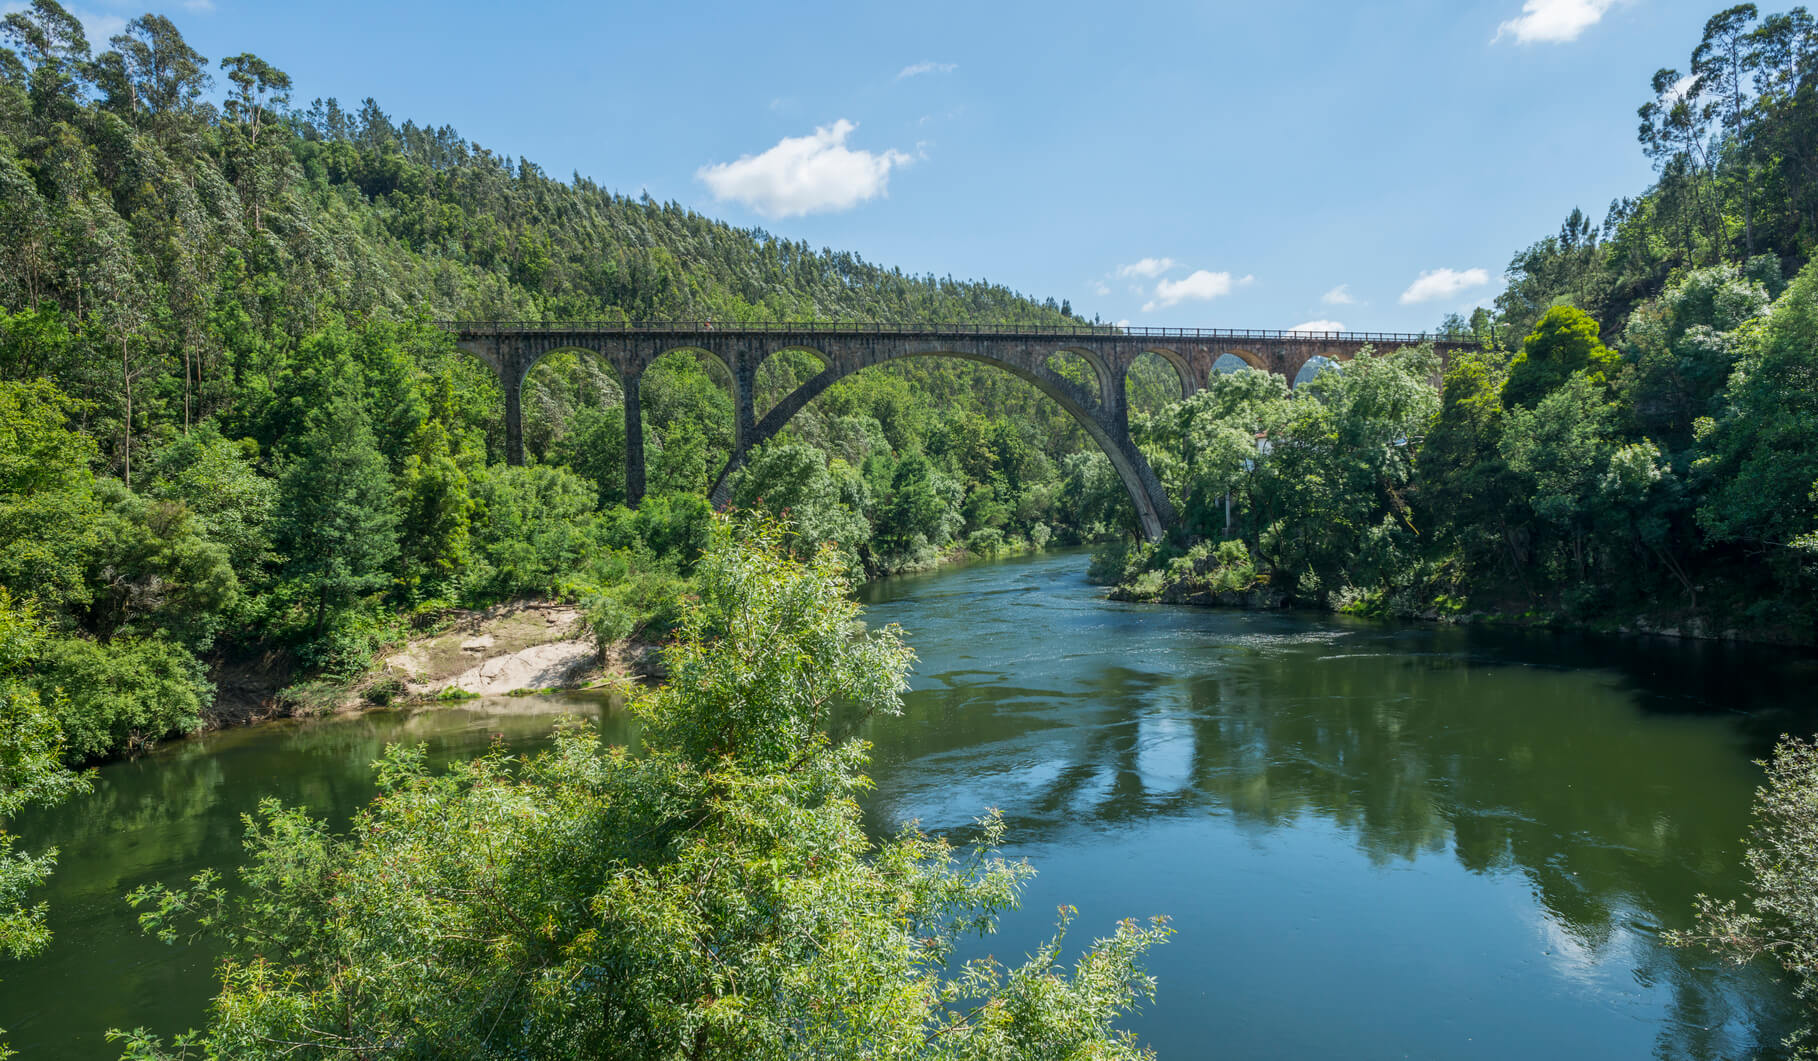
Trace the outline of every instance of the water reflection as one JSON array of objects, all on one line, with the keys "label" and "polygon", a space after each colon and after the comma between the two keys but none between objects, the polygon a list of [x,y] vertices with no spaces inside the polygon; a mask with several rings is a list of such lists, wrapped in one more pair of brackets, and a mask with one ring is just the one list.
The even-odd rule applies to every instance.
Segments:
[{"label": "water reflection", "polygon": [[378,712],[360,717],[280,723],[173,744],[146,758],[102,768],[93,795],[58,808],[22,815],[15,823],[18,834],[60,847],[59,866],[49,886],[38,893],[50,903],[54,945],[36,960],[0,966],[0,1025],[22,1057],[34,1059],[117,1058],[120,1052],[103,1040],[107,1028],[145,1026],[170,1031],[201,1023],[213,985],[217,951],[206,942],[174,949],[142,936],[122,895],[151,880],[174,884],[205,868],[229,870],[243,861],[241,815],[252,813],[264,796],[307,807],[339,826],[375,794],[370,765],[391,743],[422,743],[433,766],[471,757],[498,740],[518,752],[544,746],[558,714],[578,714],[597,720],[607,738],[624,742],[631,722],[614,702],[593,698],[525,697],[425,709]]},{"label": "water reflection", "polygon": [[[906,817],[961,836],[985,806],[1003,810],[1018,853],[1029,854],[1058,898],[1079,880],[1107,916],[1174,913],[1181,936],[1158,956],[1165,997],[1138,1026],[1160,1048],[1187,1053],[1247,1018],[1222,1008],[1175,1007],[1173,995],[1216,997],[1230,978],[1204,968],[1206,949],[1229,930],[1230,911],[1192,889],[1151,878],[1172,872],[1205,882],[1252,872],[1259,881],[1245,915],[1269,917],[1290,900],[1321,911],[1320,931],[1254,940],[1283,970],[1278,989],[1301,999],[1323,991],[1372,998],[1374,1036],[1311,1036],[1306,1055],[1397,1056],[1405,1043],[1417,1054],[1518,1057],[1548,1040],[1496,1034],[1526,1023],[1559,1023],[1561,1044],[1605,1041],[1615,1050],[1692,1058],[1736,1056],[1778,1041],[1788,1000],[1759,971],[1728,972],[1701,956],[1659,947],[1661,929],[1684,926],[1696,891],[1731,892],[1758,757],[1780,729],[1801,730],[1811,664],[1762,652],[1378,625],[1117,605],[1094,600],[1072,570],[1044,561],[875,590],[872,621],[903,620],[922,659],[905,715],[869,722],[879,792],[869,809],[874,829]],[[1370,906],[1354,899],[1401,875],[1401,892],[1430,890],[1438,909],[1398,925],[1387,945]],[[1124,847],[1141,848],[1133,874],[1094,891],[1095,862]],[[1455,1009],[1409,1006],[1409,998],[1463,984],[1471,996]],[[1390,945],[1424,957],[1398,981],[1384,978]],[[1254,1045],[1273,1056],[1294,1056],[1293,1047],[1259,1034]],[[1046,920],[1038,914],[1025,927],[1032,940]]]},{"label": "water reflection", "polygon": [[[1633,643],[1109,604],[1083,583],[1078,555],[987,565],[868,587],[872,623],[902,621],[921,657],[903,716],[839,722],[875,742],[868,824],[881,833],[905,818],[963,837],[988,806],[1004,811],[1014,849],[1041,870],[1019,912],[987,946],[1013,958],[1049,932],[1054,904],[1078,904],[1081,933],[1104,932],[1116,917],[1169,913],[1179,934],[1154,956],[1162,997],[1133,1026],[1168,1059],[1219,1055],[1282,1058],[1629,1056],[1698,1059],[1745,1056],[1778,1040],[1791,1005],[1766,976],[1658,946],[1660,930],[1684,925],[1695,892],[1731,894],[1758,758],[1781,730],[1808,731],[1812,661],[1719,646]],[[373,795],[370,765],[392,741],[423,742],[434,765],[474,755],[497,739],[525,751],[546,743],[554,712],[594,714],[613,743],[633,740],[629,717],[611,705],[529,699],[229,732],[104,770],[94,797],[16,823],[64,849],[48,898],[58,941],[44,958],[0,969],[0,1020],[26,1058],[108,1058],[104,1028],[199,1023],[212,985],[213,951],[168,948],[142,937],[119,896],[139,884],[240,862],[241,816],[269,795],[342,822]]]}]

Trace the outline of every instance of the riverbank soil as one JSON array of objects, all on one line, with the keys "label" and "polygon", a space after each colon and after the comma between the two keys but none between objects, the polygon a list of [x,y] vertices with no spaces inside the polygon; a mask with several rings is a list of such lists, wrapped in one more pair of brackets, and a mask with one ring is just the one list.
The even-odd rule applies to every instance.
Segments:
[{"label": "riverbank soil", "polygon": [[453,691],[475,695],[499,695],[530,690],[573,687],[585,683],[599,660],[594,642],[584,626],[580,612],[572,606],[542,602],[521,602],[461,615],[435,635],[414,638],[381,661],[377,679],[391,678],[401,683],[403,696],[434,697]]}]

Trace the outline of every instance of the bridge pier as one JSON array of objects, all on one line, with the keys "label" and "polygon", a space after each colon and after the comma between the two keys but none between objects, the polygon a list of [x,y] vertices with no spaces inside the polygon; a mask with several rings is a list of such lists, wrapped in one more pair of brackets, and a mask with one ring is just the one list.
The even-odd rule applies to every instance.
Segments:
[{"label": "bridge pier", "polygon": [[642,500],[646,487],[645,450],[641,411],[641,372],[629,372],[622,375],[624,421],[625,425],[626,499],[627,506],[635,508]]},{"label": "bridge pier", "polygon": [[[766,325],[608,322],[544,324],[447,324],[460,348],[492,366],[504,389],[507,462],[517,466],[524,461],[521,391],[529,370],[545,355],[563,350],[593,354],[614,367],[624,389],[626,499],[634,507],[646,493],[646,465],[640,393],[642,371],[661,355],[678,350],[705,351],[722,360],[732,375],[734,449],[709,495],[721,507],[730,499],[732,477],[755,448],[778,434],[794,414],[833,383],[865,368],[909,357],[957,357],[994,365],[1030,382],[1068,411],[1106,455],[1126,487],[1145,538],[1160,539],[1177,518],[1165,490],[1129,433],[1125,378],[1134,359],[1151,352],[1169,361],[1180,374],[1183,396],[1205,387],[1216,363],[1228,353],[1255,369],[1276,372],[1292,381],[1302,366],[1315,356],[1346,362],[1365,348],[1433,343],[1442,357],[1472,342],[1413,335],[1274,332],[1219,330],[968,325],[792,324]],[[767,355],[786,348],[812,351],[826,368],[784,396],[760,419],[755,412],[755,376]],[[1096,386],[1083,387],[1048,367],[1048,358],[1064,350],[1084,357],[1097,375]]]},{"label": "bridge pier", "polygon": [[522,433],[521,391],[522,379],[504,381],[506,452],[507,463],[512,466],[522,466],[524,462],[524,449]]}]

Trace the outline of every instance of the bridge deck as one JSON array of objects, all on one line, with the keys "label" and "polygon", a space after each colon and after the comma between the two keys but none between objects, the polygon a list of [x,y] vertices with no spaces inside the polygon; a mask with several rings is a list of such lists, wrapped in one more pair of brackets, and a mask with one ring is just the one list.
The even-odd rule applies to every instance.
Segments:
[{"label": "bridge deck", "polygon": [[1149,327],[1098,325],[1058,326],[995,324],[855,322],[596,321],[527,322],[523,321],[444,321],[437,326],[464,336],[509,336],[539,334],[632,334],[646,336],[697,335],[708,332],[774,336],[819,335],[858,336],[988,337],[1022,339],[1087,338],[1116,341],[1120,339],[1259,340],[1278,342],[1336,343],[1476,345],[1476,338],[1440,335],[1436,333],[1332,332],[1293,330]]}]

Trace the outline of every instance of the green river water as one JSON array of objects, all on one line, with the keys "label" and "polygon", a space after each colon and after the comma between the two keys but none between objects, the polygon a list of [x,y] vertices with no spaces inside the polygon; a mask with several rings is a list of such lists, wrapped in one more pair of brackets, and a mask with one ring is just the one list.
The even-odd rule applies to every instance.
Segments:
[{"label": "green river water", "polygon": [[[1111,603],[1084,582],[1085,557],[1072,552],[867,585],[868,621],[901,623],[920,658],[904,715],[867,721],[862,732],[875,746],[868,816],[879,831],[907,818],[963,838],[986,807],[1000,808],[1009,824],[1009,851],[1038,867],[1022,908],[977,950],[1015,960],[1050,932],[1058,904],[1077,905],[1081,940],[1128,916],[1170,915],[1176,936],[1152,955],[1160,995],[1131,1024],[1165,1058],[1723,1058],[1770,1054],[1794,1010],[1765,970],[1728,968],[1703,955],[1661,947],[1660,931],[1685,926],[1695,893],[1734,894],[1751,793],[1775,734],[1818,729],[1818,662],[1763,649],[1415,626]],[[237,862],[243,814],[271,796],[343,823],[373,792],[368,766],[388,741],[425,742],[438,761],[474,754],[496,739],[533,749],[561,710],[598,717],[609,740],[632,735],[623,711],[598,701],[523,698],[224,732],[102,769],[94,796],[14,823],[31,848],[54,842],[63,852],[47,898],[57,940],[41,959],[0,967],[0,1022],[25,1060],[117,1057],[102,1037],[109,1026],[179,1031],[203,1018],[215,954],[204,946],[168,947],[142,936],[121,896],[131,888]]]}]

